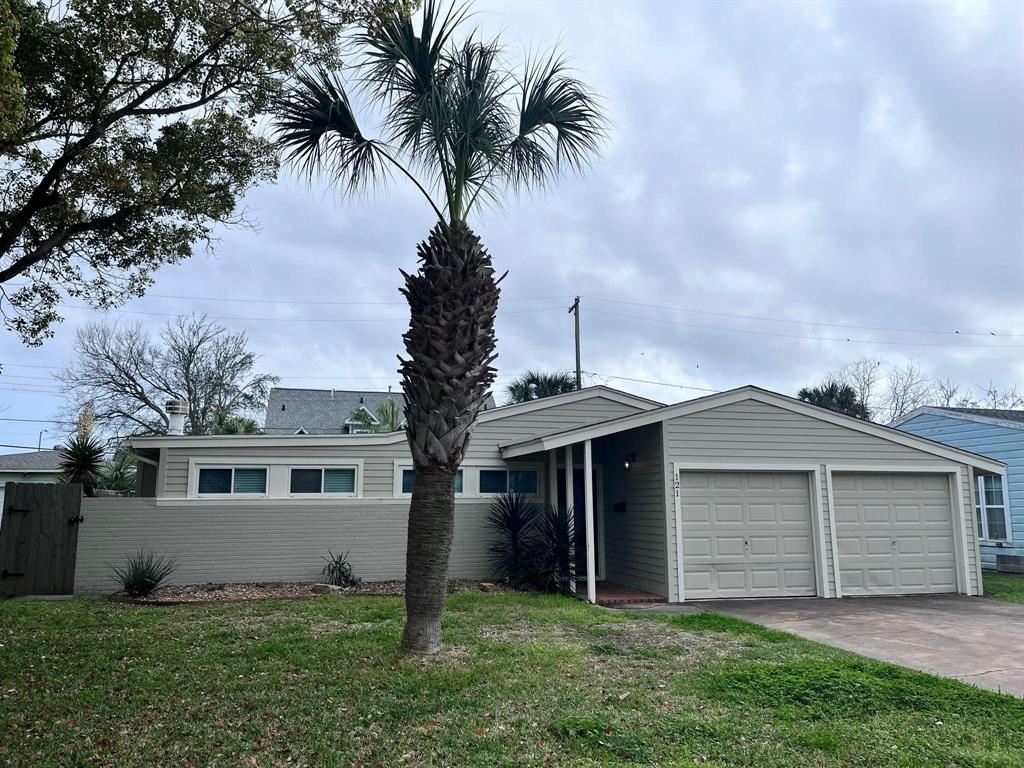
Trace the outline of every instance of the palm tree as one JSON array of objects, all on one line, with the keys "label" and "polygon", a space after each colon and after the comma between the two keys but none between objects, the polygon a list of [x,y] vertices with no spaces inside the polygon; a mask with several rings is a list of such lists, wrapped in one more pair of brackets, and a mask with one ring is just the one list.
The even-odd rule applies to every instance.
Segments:
[{"label": "palm tree", "polygon": [[542,373],[538,371],[528,370],[512,381],[507,388],[507,394],[510,403],[520,403],[560,394],[576,391],[575,377],[571,372]]},{"label": "palm tree", "polygon": [[816,387],[801,389],[798,394],[798,399],[834,411],[866,420],[870,418],[870,413],[867,407],[860,399],[855,389],[849,385],[830,380]]},{"label": "palm tree", "polygon": [[254,419],[245,416],[220,414],[216,419],[210,432],[215,435],[247,435],[258,434],[262,431],[259,425]]},{"label": "palm tree", "polygon": [[402,413],[396,400],[388,400],[375,407],[372,417],[365,408],[357,408],[350,416],[350,421],[354,422],[368,432],[379,433],[387,433],[400,431],[402,422]]},{"label": "palm tree", "polygon": [[[490,256],[467,222],[482,202],[497,202],[504,190],[545,187],[564,169],[581,171],[599,149],[606,125],[595,96],[569,72],[564,59],[555,53],[529,58],[517,73],[505,58],[506,49],[498,39],[482,39],[473,29],[463,33],[469,13],[467,5],[443,7],[435,0],[427,0],[418,26],[400,13],[356,33],[353,63],[341,74],[320,69],[303,73],[279,105],[275,135],[286,158],[308,174],[325,173],[345,190],[353,193],[387,180],[394,172],[410,182],[426,199],[438,221],[418,248],[419,265],[414,275],[404,273],[403,292],[410,306],[410,325],[403,338],[407,355],[399,364],[405,398],[406,431],[417,480],[410,504],[406,573],[406,622],[401,646],[408,652],[433,653],[441,648],[440,626],[454,523],[454,476],[463,459],[471,428],[495,377],[494,319],[500,293]],[[361,127],[346,83],[355,83],[382,119],[375,138]]]}]

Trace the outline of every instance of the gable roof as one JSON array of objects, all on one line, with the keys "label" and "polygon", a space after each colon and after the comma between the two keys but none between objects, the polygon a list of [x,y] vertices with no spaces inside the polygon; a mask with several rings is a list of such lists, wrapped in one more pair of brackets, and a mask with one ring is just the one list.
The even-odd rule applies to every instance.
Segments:
[{"label": "gable roof", "polygon": [[[213,447],[236,447],[263,444],[268,446],[353,445],[382,445],[404,442],[406,438],[404,431],[385,433],[342,434],[340,429],[336,431],[302,434],[297,426],[294,430],[257,435],[153,436],[131,438],[128,444],[134,447],[148,448],[198,446]],[[476,420],[478,424],[567,404],[601,398],[633,406],[643,412],[663,408],[665,404],[602,385],[598,385],[571,392],[522,403],[494,407],[480,412]],[[305,393],[311,390],[297,390]],[[344,417],[351,415],[349,410]]]},{"label": "gable roof", "polygon": [[681,416],[687,415],[746,400],[754,400],[835,424],[920,450],[924,452],[1001,474],[1005,472],[1005,465],[1001,462],[895,429],[833,411],[751,385],[602,422],[598,424],[554,432],[538,437],[501,445],[501,455],[506,458],[520,457],[535,452],[548,450]]},{"label": "gable roof", "polygon": [[1019,429],[1024,429],[1024,410],[969,408],[927,406],[917,408],[904,416],[891,422],[889,426],[896,428],[916,417],[922,415],[938,415],[968,421],[972,421]]},{"label": "gable roof", "polygon": [[29,452],[0,455],[0,472],[60,472],[60,454],[54,450],[42,450]]}]

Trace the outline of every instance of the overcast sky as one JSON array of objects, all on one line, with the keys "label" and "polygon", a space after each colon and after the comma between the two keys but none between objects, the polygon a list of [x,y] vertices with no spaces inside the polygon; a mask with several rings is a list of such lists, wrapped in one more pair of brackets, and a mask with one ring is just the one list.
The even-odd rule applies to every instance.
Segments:
[{"label": "overcast sky", "polygon": [[[500,387],[525,368],[568,369],[574,364],[570,297],[582,295],[582,357],[587,383],[605,383],[670,403],[704,393],[751,383],[790,394],[863,353],[897,364],[916,360],[928,373],[973,385],[1024,386],[1024,6],[1008,2],[947,4],[584,2],[476,2],[478,24],[486,30],[503,32],[514,57],[527,46],[561,44],[584,79],[603,95],[614,124],[604,154],[584,177],[566,179],[542,197],[510,200],[505,209],[482,212],[473,221],[499,268],[508,270],[498,322]],[[397,292],[399,269],[414,270],[416,244],[432,225],[430,210],[404,185],[355,203],[284,172],[277,184],[252,191],[245,203],[260,231],[224,231],[215,250],[159,272],[151,294],[110,317],[146,322],[155,332],[172,314],[196,310],[247,332],[265,370],[280,376],[284,386],[384,389],[399,382],[394,370],[408,311]],[[40,349],[26,349],[9,333],[1,341],[0,417],[54,418],[61,401],[47,371],[65,364],[74,330],[102,313],[71,308],[56,337]],[[0,443],[35,446],[42,423],[2,421]],[[677,385],[634,383],[616,376]]]}]

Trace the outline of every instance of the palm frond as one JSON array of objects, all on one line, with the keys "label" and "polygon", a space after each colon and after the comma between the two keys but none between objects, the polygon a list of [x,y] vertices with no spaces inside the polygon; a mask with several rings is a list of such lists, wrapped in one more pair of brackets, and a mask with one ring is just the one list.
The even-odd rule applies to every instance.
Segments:
[{"label": "palm frond", "polygon": [[508,74],[500,69],[499,59],[501,48],[497,41],[481,42],[471,37],[450,53],[451,74],[446,93],[445,132],[453,163],[453,213],[460,218],[464,218],[477,191],[493,187],[495,169],[503,166],[506,150],[512,138],[513,113],[506,101],[509,79]]},{"label": "palm frond", "polygon": [[361,81],[374,98],[386,104],[385,126],[392,141],[400,148],[408,151],[420,161],[426,160],[422,153],[437,151],[436,119],[443,114],[445,85],[450,71],[445,51],[455,30],[469,14],[468,4],[451,4],[445,13],[437,0],[428,0],[422,14],[422,21],[418,33],[410,17],[397,13],[379,27],[367,30],[355,39],[365,48],[365,55],[360,65],[362,72]]},{"label": "palm frond", "polygon": [[286,160],[298,166],[304,174],[311,177],[325,170],[350,191],[357,191],[369,182],[377,182],[386,178],[386,170],[381,161],[380,148],[376,142],[365,137],[360,129],[344,86],[338,77],[321,68],[311,72],[298,73],[293,85],[277,105],[274,134],[276,142],[284,154]]},{"label": "palm frond", "polygon": [[606,133],[607,120],[596,98],[583,83],[571,76],[564,58],[552,53],[546,57],[528,61],[521,84],[519,125],[518,132],[508,150],[508,175],[514,185],[542,185],[564,168],[579,172],[599,150]]}]

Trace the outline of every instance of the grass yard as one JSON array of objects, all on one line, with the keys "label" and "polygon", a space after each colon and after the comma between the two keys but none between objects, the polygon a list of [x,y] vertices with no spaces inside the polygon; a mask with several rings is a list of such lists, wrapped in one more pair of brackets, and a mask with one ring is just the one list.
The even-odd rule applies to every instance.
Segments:
[{"label": "grass yard", "polygon": [[409,661],[396,655],[404,604],[399,599],[325,597],[306,601],[196,607],[137,608],[99,600],[0,603],[0,766],[522,766],[674,765],[743,766],[1024,766],[1024,702],[892,666],[707,613],[663,618],[610,613],[567,598],[473,595],[450,598],[446,615],[447,652],[433,660]]},{"label": "grass yard", "polygon": [[1000,573],[993,571],[983,571],[983,590],[986,597],[1001,601],[1024,604],[1024,574]]}]

